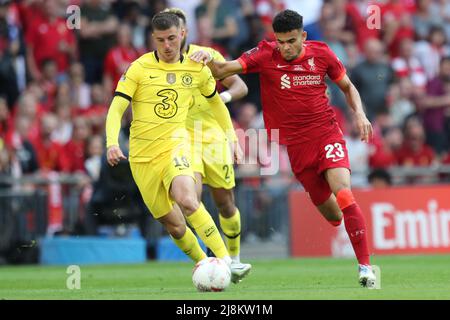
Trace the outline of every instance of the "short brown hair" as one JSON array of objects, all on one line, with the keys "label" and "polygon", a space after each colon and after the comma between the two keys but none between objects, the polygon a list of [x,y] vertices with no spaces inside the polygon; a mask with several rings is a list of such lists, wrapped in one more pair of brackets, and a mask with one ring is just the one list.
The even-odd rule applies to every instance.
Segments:
[{"label": "short brown hair", "polygon": [[176,14],[169,12],[161,12],[156,14],[155,14],[152,19],[152,26],[153,30],[166,30],[174,26],[178,28],[180,27],[180,23],[179,18]]}]

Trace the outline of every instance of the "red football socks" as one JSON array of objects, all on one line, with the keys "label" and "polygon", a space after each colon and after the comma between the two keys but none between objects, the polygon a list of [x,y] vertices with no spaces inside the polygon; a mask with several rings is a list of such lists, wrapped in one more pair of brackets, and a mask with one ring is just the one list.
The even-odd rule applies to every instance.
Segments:
[{"label": "red football socks", "polygon": [[348,234],[359,264],[370,265],[370,261],[367,238],[367,230],[365,220],[360,208],[354,200],[351,190],[347,189],[343,189],[337,193],[337,202],[343,213],[345,228]]}]

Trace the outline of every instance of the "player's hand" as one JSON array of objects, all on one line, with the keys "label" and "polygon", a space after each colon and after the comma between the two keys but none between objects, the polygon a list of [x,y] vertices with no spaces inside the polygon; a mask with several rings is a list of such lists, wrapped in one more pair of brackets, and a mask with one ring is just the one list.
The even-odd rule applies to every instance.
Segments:
[{"label": "player's hand", "polygon": [[236,164],[242,164],[244,156],[243,151],[238,141],[236,141],[230,143],[230,147],[233,155],[233,159]]},{"label": "player's hand", "polygon": [[114,166],[118,164],[121,160],[125,160],[127,159],[122,152],[119,146],[110,146],[107,150],[107,161],[109,165]]},{"label": "player's hand", "polygon": [[369,142],[373,135],[373,130],[372,126],[370,122],[367,118],[365,114],[361,113],[357,113],[356,115],[355,113],[357,127],[358,127],[360,134],[361,141],[365,142]]},{"label": "player's hand", "polygon": [[212,55],[208,52],[201,50],[196,52],[195,52],[189,56],[190,59],[196,62],[202,63],[205,65],[212,61]]}]

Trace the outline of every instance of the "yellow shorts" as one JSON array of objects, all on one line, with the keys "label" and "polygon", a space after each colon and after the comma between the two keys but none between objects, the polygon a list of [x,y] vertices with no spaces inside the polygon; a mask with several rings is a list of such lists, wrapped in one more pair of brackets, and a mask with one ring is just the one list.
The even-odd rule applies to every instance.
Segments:
[{"label": "yellow shorts", "polygon": [[235,185],[235,178],[232,157],[230,147],[227,141],[221,142],[202,143],[200,142],[191,144],[191,154],[193,171],[201,174],[203,178],[203,183],[215,188],[233,189]]},{"label": "yellow shorts", "polygon": [[155,219],[161,218],[172,210],[174,202],[170,195],[170,187],[173,180],[176,176],[190,176],[195,180],[191,164],[189,158],[180,152],[175,154],[169,152],[168,155],[163,156],[149,162],[130,162],[130,166],[133,177],[139,189],[145,203]]}]

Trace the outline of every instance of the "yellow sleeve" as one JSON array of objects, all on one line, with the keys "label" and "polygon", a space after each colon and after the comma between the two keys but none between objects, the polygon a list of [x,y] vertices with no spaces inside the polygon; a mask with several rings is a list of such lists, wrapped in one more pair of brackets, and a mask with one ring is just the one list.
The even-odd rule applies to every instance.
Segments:
[{"label": "yellow sleeve", "polygon": [[126,98],[120,95],[116,95],[113,99],[109,108],[106,120],[106,138],[107,148],[111,146],[119,146],[118,140],[119,134],[121,127],[121,121],[123,114],[127,108],[130,101]]},{"label": "yellow sleeve", "polygon": [[228,110],[226,106],[220,97],[216,92],[213,97],[207,99],[211,107],[215,119],[221,119],[217,121],[230,140],[235,142],[238,141],[230,115]]},{"label": "yellow sleeve", "polygon": [[207,79],[199,89],[203,95],[209,103],[214,116],[217,121],[227,136],[231,141],[237,141],[237,137],[235,133],[234,129],[229,112],[226,106],[220,97],[217,93],[216,86],[216,82],[211,73],[210,69],[206,67],[202,69],[201,76]]},{"label": "yellow sleeve", "polygon": [[209,68],[205,66],[206,67],[203,67],[199,74],[199,89],[202,95],[207,98],[212,97],[216,92],[216,82]]},{"label": "yellow sleeve", "polygon": [[217,61],[221,62],[225,62],[226,60],[220,52],[214,49],[212,49],[211,53],[214,60]]},{"label": "yellow sleeve", "polygon": [[139,72],[140,68],[139,62],[133,62],[124,73],[118,82],[116,89],[116,93],[119,93],[128,97],[130,101],[133,97],[138,85],[141,72]]},{"label": "yellow sleeve", "polygon": [[[226,60],[220,52],[216,50],[211,48],[210,53],[215,61],[222,62],[226,62]],[[224,80],[222,79],[218,79],[217,77],[217,80]]]}]

